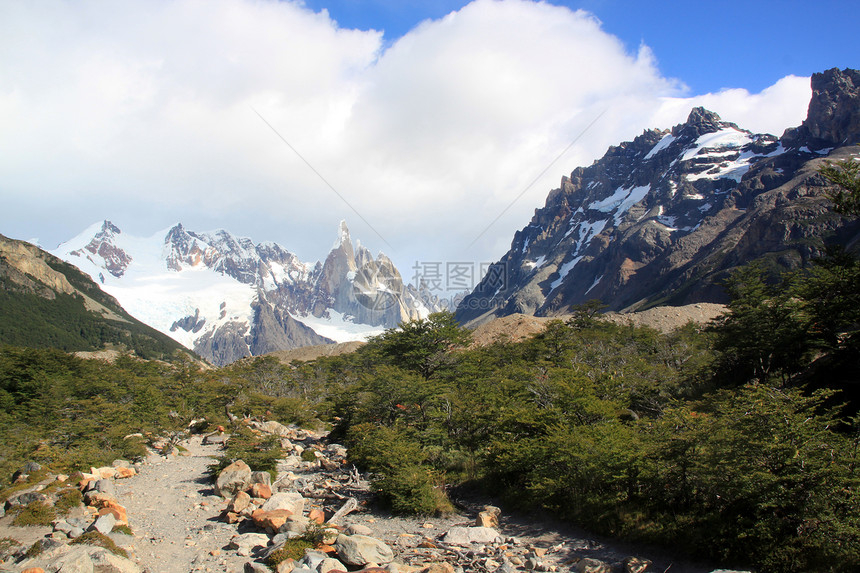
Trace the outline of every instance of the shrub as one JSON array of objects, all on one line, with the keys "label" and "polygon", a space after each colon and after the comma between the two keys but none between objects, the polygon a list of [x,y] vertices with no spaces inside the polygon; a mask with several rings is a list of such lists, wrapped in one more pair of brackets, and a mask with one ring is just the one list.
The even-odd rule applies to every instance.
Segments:
[{"label": "shrub", "polygon": [[268,557],[267,562],[274,572],[277,568],[278,564],[288,559],[292,559],[299,562],[304,556],[306,550],[313,549],[314,545],[311,541],[303,538],[288,539],[281,548],[274,552]]},{"label": "shrub", "polygon": [[29,526],[49,526],[56,519],[57,515],[55,508],[41,501],[34,501],[29,504],[18,513],[13,520],[12,525],[20,527]]},{"label": "shrub", "polygon": [[308,462],[312,462],[318,460],[313,449],[305,449],[300,456],[302,460]]},{"label": "shrub", "polygon": [[117,546],[115,542],[107,536],[97,531],[89,531],[70,542],[70,544],[84,544],[96,546],[104,548],[121,557],[128,558],[127,552],[118,546]]},{"label": "shrub", "polygon": [[77,507],[82,503],[83,499],[82,495],[77,488],[69,488],[58,493],[58,498],[54,507],[62,515],[66,515],[73,509]]}]

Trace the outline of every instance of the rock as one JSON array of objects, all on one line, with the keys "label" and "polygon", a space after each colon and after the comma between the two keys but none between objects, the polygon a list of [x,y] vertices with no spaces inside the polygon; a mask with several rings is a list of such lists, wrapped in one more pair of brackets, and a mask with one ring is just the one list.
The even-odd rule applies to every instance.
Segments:
[{"label": "rock", "polygon": [[110,533],[117,522],[115,515],[111,512],[105,514],[98,517],[89,528],[90,531],[94,530],[106,535]]},{"label": "rock", "polygon": [[277,564],[276,573],[291,573],[296,569],[296,563],[293,559],[289,558]]},{"label": "rock", "polygon": [[263,499],[269,499],[273,494],[271,486],[263,483],[253,483],[251,487],[250,493],[252,497]]},{"label": "rock", "polygon": [[243,460],[237,460],[223,469],[219,474],[216,481],[215,490],[217,494],[225,498],[234,496],[237,492],[246,490],[250,483],[251,473],[250,467]]},{"label": "rock", "polygon": [[302,514],[305,500],[301,495],[295,492],[279,492],[274,494],[263,504],[262,509],[266,511],[271,511],[281,509],[286,509],[297,515]]},{"label": "rock", "polygon": [[330,558],[325,558],[316,568],[317,573],[333,573],[337,571],[341,571],[346,572],[347,568],[343,563],[336,559]]},{"label": "rock", "polygon": [[496,530],[488,527],[453,527],[443,536],[443,541],[452,545],[467,546],[473,543],[492,543],[501,542],[502,538]]},{"label": "rock", "polygon": [[626,573],[644,573],[652,563],[650,560],[633,557],[632,556],[625,559],[623,562]]},{"label": "rock", "polygon": [[110,513],[115,517],[116,521],[115,525],[120,525],[129,526],[126,508],[117,503],[110,503],[98,511],[100,516]]},{"label": "rock", "polygon": [[115,479],[124,479],[129,478],[135,476],[137,472],[134,468],[128,467],[118,467],[116,471]]},{"label": "rock", "polygon": [[287,427],[276,421],[268,421],[260,424],[259,428],[264,432],[276,435],[280,437],[285,437],[289,438],[292,432]]},{"label": "rock", "polygon": [[240,491],[236,493],[228,504],[226,511],[229,513],[240,513],[250,505],[251,501],[251,496],[247,493],[243,491]]},{"label": "rock", "polygon": [[116,494],[113,480],[108,479],[100,479],[93,482],[92,490],[103,493],[105,493],[111,496],[115,496]]},{"label": "rock", "polygon": [[445,562],[434,562],[420,571],[423,573],[455,573],[455,567],[449,563]]},{"label": "rock", "polygon": [[25,507],[31,503],[36,502],[40,502],[45,504],[52,505],[49,497],[44,494],[34,491],[27,491],[8,498],[6,502],[6,508],[21,507]]},{"label": "rock", "polygon": [[271,569],[267,566],[261,563],[251,562],[246,562],[244,565],[244,573],[271,573]]},{"label": "rock", "polygon": [[484,527],[497,528],[499,525],[499,518],[502,511],[497,507],[488,505],[483,508],[485,509],[478,514],[475,525],[479,527]]},{"label": "rock", "polygon": [[252,518],[257,526],[263,528],[269,528],[273,531],[279,531],[282,526],[285,525],[288,520],[293,514],[290,510],[284,509],[279,509],[268,511],[262,509],[258,509],[252,513]]},{"label": "rock", "polygon": [[612,567],[608,564],[599,560],[585,557],[577,563],[576,568],[577,573],[612,573]]},{"label": "rock", "polygon": [[120,459],[115,459],[111,464],[112,467],[117,468],[128,468],[132,465],[129,461]]},{"label": "rock", "polygon": [[375,538],[363,535],[342,535],[337,536],[335,548],[342,562],[348,565],[362,567],[370,563],[382,564],[391,562],[394,558],[394,552],[387,544]]},{"label": "rock", "polygon": [[100,468],[92,468],[90,473],[100,478],[105,479],[110,479],[115,477],[117,469],[109,466],[105,466]]},{"label": "rock", "polygon": [[236,535],[229,541],[229,548],[236,549],[238,554],[244,556],[250,555],[252,550],[257,547],[266,547],[269,543],[269,538],[267,535],[258,533],[246,533],[244,534]]},{"label": "rock", "polygon": [[354,535],[356,534],[369,536],[372,535],[372,530],[368,527],[362,524],[352,524],[346,528],[346,533],[350,535]]},{"label": "rock", "polygon": [[31,567],[33,568],[28,568],[23,570],[21,573],[45,573],[44,569],[40,567]]},{"label": "rock", "polygon": [[84,502],[88,505],[99,508],[104,507],[111,503],[118,503],[117,499],[113,495],[95,490],[91,490],[84,494]]},{"label": "rock", "polygon": [[285,534],[290,539],[301,537],[304,535],[307,529],[309,521],[302,516],[296,515],[292,515],[280,529],[280,532]]},{"label": "rock", "polygon": [[205,445],[223,445],[226,443],[229,436],[227,434],[213,433],[205,436],[201,442]]},{"label": "rock", "polygon": [[253,486],[253,484],[263,484],[271,487],[271,474],[266,471],[256,471],[251,473],[251,478],[250,482]]}]

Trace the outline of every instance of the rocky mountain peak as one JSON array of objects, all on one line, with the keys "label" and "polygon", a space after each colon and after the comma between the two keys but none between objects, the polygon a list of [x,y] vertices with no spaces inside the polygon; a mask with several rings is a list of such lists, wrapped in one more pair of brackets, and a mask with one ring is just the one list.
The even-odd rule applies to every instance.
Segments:
[{"label": "rocky mountain peak", "polygon": [[121,234],[121,230],[109,220],[104,220],[101,227],[97,233],[95,233],[91,241],[82,249],[72,253],[77,256],[85,256],[84,251],[88,252],[90,255],[99,257],[104,260],[104,268],[114,276],[118,278],[122,276],[130,263],[132,259],[125,251],[116,245],[115,238]]},{"label": "rocky mountain peak", "polygon": [[516,313],[552,316],[591,299],[600,299],[613,310],[638,308],[656,302],[678,304],[725,301],[719,282],[735,267],[764,256],[779,258],[779,264],[790,269],[801,266],[822,252],[823,241],[840,234],[842,241],[857,232],[830,210],[817,169],[824,155],[837,160],[857,152],[849,144],[860,140],[860,71],[831,70],[813,76],[809,116],[802,126],[786,132],[780,140],[770,134],[754,134],[701,107],[692,109],[685,123],[673,127],[671,131],[647,130],[634,140],[610,147],[604,156],[587,167],[579,167],[548,195],[545,207],[537,210],[529,225],[517,232],[508,251],[456,311],[461,324]]},{"label": "rocky mountain peak", "polygon": [[830,146],[837,146],[860,142],[860,71],[849,69],[841,70],[834,68],[823,72],[812,75],[811,82],[813,94],[808,109],[808,116],[802,125],[812,137],[819,139]]},{"label": "rocky mountain peak", "polygon": [[723,122],[719,115],[700,106],[692,109],[685,123],[675,126],[672,130],[672,135],[677,138],[686,137],[686,138],[695,139],[707,133],[715,132],[726,127],[734,126],[734,124]]}]

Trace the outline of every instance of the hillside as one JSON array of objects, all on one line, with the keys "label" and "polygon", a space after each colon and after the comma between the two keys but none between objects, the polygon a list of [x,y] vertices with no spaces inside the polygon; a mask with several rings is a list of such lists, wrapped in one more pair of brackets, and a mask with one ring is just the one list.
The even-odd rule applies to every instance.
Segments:
[{"label": "hillside", "polygon": [[0,344],[40,348],[56,348],[68,351],[93,351],[109,348],[129,351],[143,358],[169,359],[180,354],[187,356],[191,355],[182,345],[129,315],[114,298],[103,292],[91,279],[76,268],[31,244],[0,236]]}]

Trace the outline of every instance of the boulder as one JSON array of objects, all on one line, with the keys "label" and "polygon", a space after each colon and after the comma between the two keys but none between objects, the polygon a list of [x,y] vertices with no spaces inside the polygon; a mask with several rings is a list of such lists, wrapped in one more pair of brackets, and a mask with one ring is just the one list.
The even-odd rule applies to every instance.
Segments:
[{"label": "boulder", "polygon": [[487,527],[452,527],[443,537],[443,541],[451,545],[468,546],[473,543],[480,543],[484,544],[501,542],[502,538],[495,529]]},{"label": "boulder", "polygon": [[337,571],[340,572],[346,572],[347,568],[343,563],[336,559],[330,558],[324,558],[316,568],[317,573],[333,573]]},{"label": "boulder", "polygon": [[111,502],[107,504],[101,509],[99,511],[99,517],[108,513],[113,514],[116,520],[116,525],[120,525],[129,526],[126,508],[119,504]]},{"label": "boulder", "polygon": [[244,565],[244,573],[271,573],[271,569],[267,566],[261,563],[251,562],[246,562]]},{"label": "boulder", "polygon": [[243,460],[237,460],[223,469],[219,474],[216,483],[215,490],[217,494],[225,498],[232,497],[238,492],[247,489],[250,483],[251,473],[250,467]]},{"label": "boulder", "polygon": [[650,566],[653,563],[649,560],[632,556],[625,559],[623,563],[625,569],[625,573],[644,573]]},{"label": "boulder", "polygon": [[612,573],[612,569],[611,565],[599,560],[585,557],[577,563],[576,568],[577,573]]},{"label": "boulder", "polygon": [[124,479],[129,478],[135,476],[137,472],[134,468],[128,467],[117,467],[116,472],[115,479]]},{"label": "boulder", "polygon": [[337,538],[334,546],[342,562],[348,565],[362,567],[369,563],[382,564],[389,563],[394,560],[394,553],[390,546],[379,540],[365,535],[345,535],[341,534]]},{"label": "boulder", "polygon": [[263,483],[253,483],[251,487],[250,493],[252,497],[256,498],[265,499],[269,499],[273,494],[271,486]]},{"label": "boulder", "polygon": [[346,533],[350,535],[354,535],[356,534],[369,536],[372,535],[372,530],[365,525],[361,524],[350,524],[346,529]]},{"label": "boulder", "polygon": [[7,499],[6,504],[6,508],[19,507],[25,507],[31,503],[36,502],[40,502],[46,504],[50,504],[50,500],[48,496],[39,492],[33,491],[29,491],[18,494]]},{"label": "boulder", "polygon": [[247,493],[243,491],[238,491],[233,497],[229,503],[226,510],[229,513],[240,513],[249,506],[252,497]]},{"label": "boulder", "polygon": [[255,547],[266,547],[269,543],[269,538],[267,535],[258,533],[246,533],[244,534],[237,535],[230,539],[229,546],[232,549],[236,549],[238,554],[242,556],[249,556]]},{"label": "boulder", "polygon": [[294,514],[299,515],[303,513],[305,501],[301,494],[294,492],[279,492],[274,494],[263,504],[262,509],[266,511],[271,511],[279,509],[286,509],[290,511]]},{"label": "boulder", "polygon": [[117,520],[114,514],[109,512],[98,517],[89,528],[90,531],[94,530],[106,535],[110,533],[117,522]]},{"label": "boulder", "polygon": [[259,428],[263,431],[267,433],[276,435],[281,437],[285,437],[289,438],[292,433],[287,427],[280,423],[276,421],[268,421],[260,424]]},{"label": "boulder", "polygon": [[499,525],[499,518],[502,511],[497,507],[488,505],[483,508],[485,509],[478,514],[475,525],[481,527],[497,528]]},{"label": "boulder", "polygon": [[256,471],[252,473],[250,483],[253,484],[262,484],[266,485],[271,486],[271,474],[266,471]]},{"label": "boulder", "polygon": [[257,526],[263,528],[270,528],[274,531],[278,531],[284,525],[293,514],[290,510],[282,509],[267,511],[263,509],[257,509],[252,513],[252,518]]},{"label": "boulder", "polygon": [[205,445],[223,445],[226,443],[229,436],[226,434],[213,433],[205,436],[201,442]]}]

